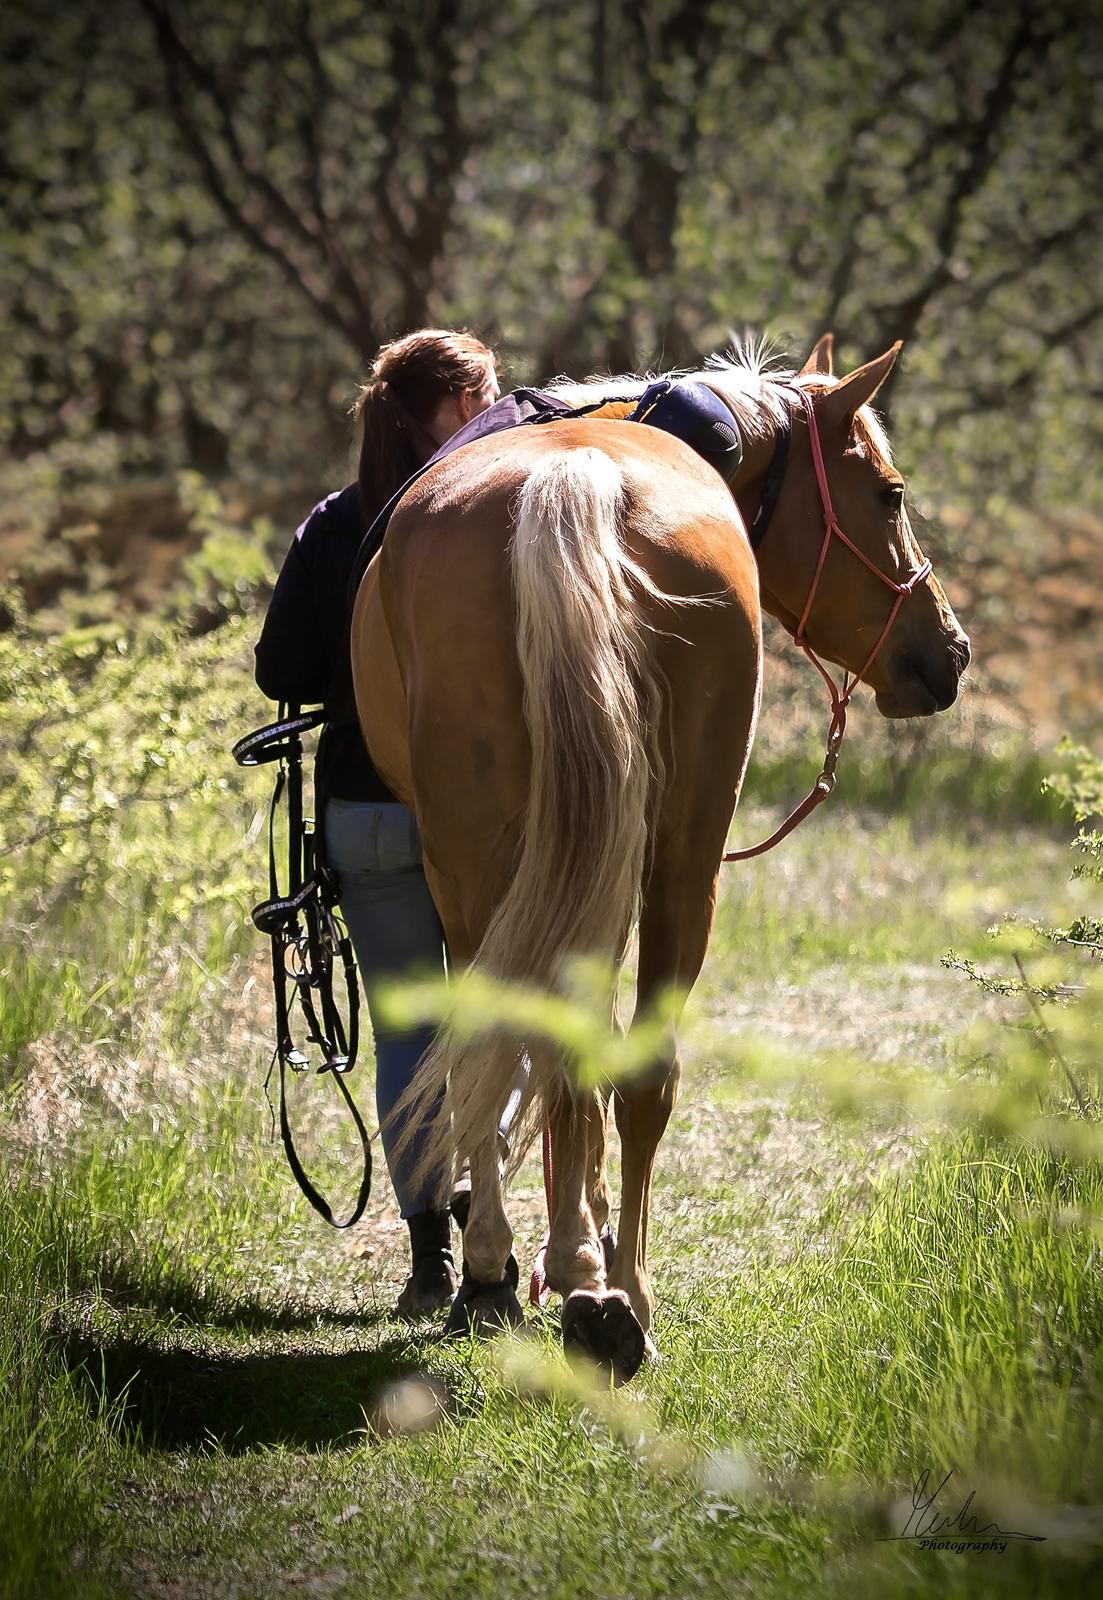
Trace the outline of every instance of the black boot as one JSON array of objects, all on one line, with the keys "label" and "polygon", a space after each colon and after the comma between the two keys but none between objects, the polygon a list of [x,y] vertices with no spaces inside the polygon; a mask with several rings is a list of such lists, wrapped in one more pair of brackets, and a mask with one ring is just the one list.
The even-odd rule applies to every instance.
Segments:
[{"label": "black boot", "polygon": [[400,1317],[412,1320],[450,1306],[457,1291],[458,1279],[451,1247],[451,1219],[448,1210],[419,1213],[407,1219],[410,1236],[412,1269],[405,1286],[398,1298],[395,1309]]}]

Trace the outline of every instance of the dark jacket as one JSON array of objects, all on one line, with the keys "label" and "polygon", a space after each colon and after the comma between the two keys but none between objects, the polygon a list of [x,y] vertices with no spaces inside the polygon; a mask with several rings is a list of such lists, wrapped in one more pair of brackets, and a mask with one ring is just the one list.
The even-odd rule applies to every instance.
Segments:
[{"label": "dark jacket", "polygon": [[350,577],[365,531],[356,484],[328,496],[311,512],[296,533],[280,571],[255,651],[255,677],[259,688],[270,699],[302,705],[323,704],[327,723],[319,744],[316,768],[316,788],[324,798],[366,801],[393,801],[394,797],[376,771],[362,739],[356,711],[350,656]]},{"label": "dark jacket", "polygon": [[370,560],[380,547],[390,515],[410,483],[434,462],[472,440],[512,427],[539,414],[566,411],[564,403],[535,391],[516,390],[468,422],[366,523],[357,484],[334,493],[318,504],[297,531],[280,572],[256,649],[255,680],[264,694],[274,700],[303,705],[323,704],[326,720],[316,763],[316,792],[325,799],[386,801],[395,799],[373,766],[359,729],[352,678],[350,648],[351,611],[357,585]]}]

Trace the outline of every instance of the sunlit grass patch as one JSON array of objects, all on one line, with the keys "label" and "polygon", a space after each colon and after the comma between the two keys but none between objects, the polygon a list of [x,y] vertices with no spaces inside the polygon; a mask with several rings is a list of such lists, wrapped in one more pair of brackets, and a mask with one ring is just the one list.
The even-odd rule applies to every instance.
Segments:
[{"label": "sunlit grass patch", "polygon": [[[101,1575],[108,1593],[277,1593],[606,1596],[964,1593],[990,1569],[878,1544],[927,1465],[982,1495],[989,1514],[1049,1529],[1039,1551],[1000,1558],[1006,1592],[1076,1594],[1103,1485],[1100,1456],[1099,1134],[1010,998],[980,993],[938,962],[948,949],[995,964],[984,929],[1010,908],[1045,918],[1070,862],[1030,763],[986,733],[955,754],[950,736],[860,726],[838,796],[766,862],[726,867],[715,936],[683,1030],[686,1084],[659,1156],[651,1233],[663,1362],[614,1395],[566,1369],[555,1316],[531,1316],[524,1337],[487,1348],[391,1320],[404,1240],[380,1163],[367,1223],[348,1246],[323,1230],[293,1189],[260,1089],[270,1050],[265,964],[245,919],[263,884],[263,780],[215,764],[213,744],[261,719],[237,628],[169,648],[107,628],[56,646],[65,679],[19,715],[53,718],[37,769],[22,773],[7,828],[18,845],[67,773],[63,719],[88,712],[86,763],[77,773],[88,829],[5,855],[3,894],[29,941],[12,941],[0,1006],[12,1156],[0,1209],[0,1288],[17,1311],[0,1332],[0,1421],[11,1444],[4,1487],[7,1594],[65,1594]],[[608,973],[561,996],[511,995],[508,1021],[558,1032],[593,1071],[628,1068],[669,1040],[668,1013],[627,1046],[608,1046]],[[336,1203],[355,1190],[355,1139],[310,1074],[292,1084],[294,1125],[311,1172]],[[766,738],[732,842],[765,832],[810,783],[819,754],[815,738]],[[1098,1057],[1098,1009],[1087,1001],[1047,1021],[1076,1070]],[[530,1163],[510,1199],[523,1271],[544,1227],[541,1177]],[[468,1020],[485,1023],[500,996],[471,988]],[[370,1115],[370,1051],[353,1085]],[[205,707],[189,698],[197,677],[219,686]],[[127,748],[111,781],[95,762]]]},{"label": "sunlit grass patch", "polygon": [[[900,1176],[880,1182],[859,1214],[845,1185],[828,1188],[800,1249],[778,1251],[744,1203],[739,1167],[708,1184],[689,1213],[660,1185],[653,1231],[661,1300],[656,1332],[666,1358],[623,1395],[602,1394],[564,1368],[554,1320],[537,1319],[524,1341],[448,1347],[377,1317],[327,1316],[324,1299],[297,1304],[258,1267],[286,1250],[286,1216],[257,1166],[264,1153],[239,1133],[246,1102],[236,1095],[199,1106],[200,1159],[191,1162],[183,1140],[152,1147],[132,1136],[65,1186],[53,1210],[53,1270],[32,1294],[49,1406],[67,1393],[83,1421],[82,1469],[112,1487],[96,1515],[94,1547],[106,1572],[119,1556],[153,1588],[185,1562],[217,1584],[232,1573],[245,1594],[268,1593],[273,1572],[355,1588],[369,1574],[380,1596],[519,1593],[671,1594],[691,1575],[694,1591],[721,1596],[744,1584],[777,1595],[828,1584],[838,1563],[880,1561],[898,1592],[940,1594],[946,1578],[936,1560],[919,1572],[874,1545],[924,1465],[953,1467],[966,1492],[975,1479],[993,1515],[1014,1504],[1051,1519],[1051,1505],[1100,1495],[1098,1351],[1103,1323],[1094,1218],[1103,1203],[1098,1169],[1009,1142],[944,1139]],[[422,1434],[371,1425],[388,1386],[424,1375],[449,1399],[438,1427]],[[233,1215],[235,1130],[238,1163],[257,1187],[256,1207]],[[1007,1564],[1042,1593],[1050,1577],[1021,1551]],[[243,1281],[233,1242],[252,1234],[259,1254]],[[1065,1547],[1053,1544],[1049,1574],[1064,1571]]]},{"label": "sunlit grass patch", "polygon": [[[730,987],[736,974],[740,991],[802,977],[819,967],[845,966],[847,984],[875,971],[878,980],[895,966],[935,963],[949,944],[978,945],[986,923],[1013,905],[1028,910],[1048,904],[1068,853],[1064,838],[1047,839],[1022,831],[994,836],[982,851],[964,834],[948,829],[931,836],[906,817],[885,818],[824,808],[769,858],[724,866],[715,924],[703,978],[705,994],[713,992],[712,974]],[[750,822],[740,811],[732,835],[742,838]],[[762,813],[749,813],[761,829]]]},{"label": "sunlit grass patch", "polygon": [[0,1592],[4,1597],[71,1595],[75,1568],[81,1571],[81,1586],[93,1595],[106,1594],[85,1560],[103,1540],[102,1479],[88,1469],[92,1460],[116,1473],[125,1470],[127,1455],[120,1428],[121,1397],[102,1388],[102,1372],[90,1372],[85,1385],[68,1369],[51,1327],[52,1316],[64,1305],[75,1251],[70,1228],[43,1196],[5,1184],[0,1196],[0,1434]]}]

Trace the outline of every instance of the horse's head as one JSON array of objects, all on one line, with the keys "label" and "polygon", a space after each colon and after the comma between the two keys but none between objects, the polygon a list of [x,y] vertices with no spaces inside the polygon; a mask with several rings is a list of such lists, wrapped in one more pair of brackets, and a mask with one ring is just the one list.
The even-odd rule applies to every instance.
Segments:
[{"label": "horse's head", "polygon": [[763,605],[818,654],[858,674],[875,689],[878,709],[887,717],[921,717],[950,707],[970,655],[969,642],[913,535],[905,502],[905,481],[894,466],[884,429],[867,407],[895,363],[900,345],[837,381],[831,373],[831,339],[821,339],[797,379],[790,456],[769,532],[759,553]]}]

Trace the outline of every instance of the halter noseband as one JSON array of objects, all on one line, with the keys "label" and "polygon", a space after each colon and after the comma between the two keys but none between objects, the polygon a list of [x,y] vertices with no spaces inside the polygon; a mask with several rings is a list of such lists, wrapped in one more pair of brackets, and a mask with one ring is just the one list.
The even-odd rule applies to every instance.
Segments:
[{"label": "halter noseband", "polygon": [[[822,676],[830,694],[832,712],[823,767],[814,788],[768,839],[755,846],[726,853],[723,862],[747,859],[763,853],[778,843],[831,794],[834,787],[838,753],[845,733],[847,708],[855,688],[865,677],[886,641],[904,600],[933,570],[928,557],[905,583],[899,583],[878,568],[842,530],[832,504],[813,402],[806,389],[792,390],[805,413],[824,522],[824,534],[813,578],[793,639]],[[877,640],[861,668],[852,677],[849,669],[844,669],[841,689],[810,645],[804,632],[814,603],[833,535],[837,536],[862,563],[896,595],[891,610]],[[791,425],[784,429],[784,449],[780,449],[781,437],[775,445],[762,502],[749,530],[753,549],[757,553],[776,504],[788,454]]]}]

